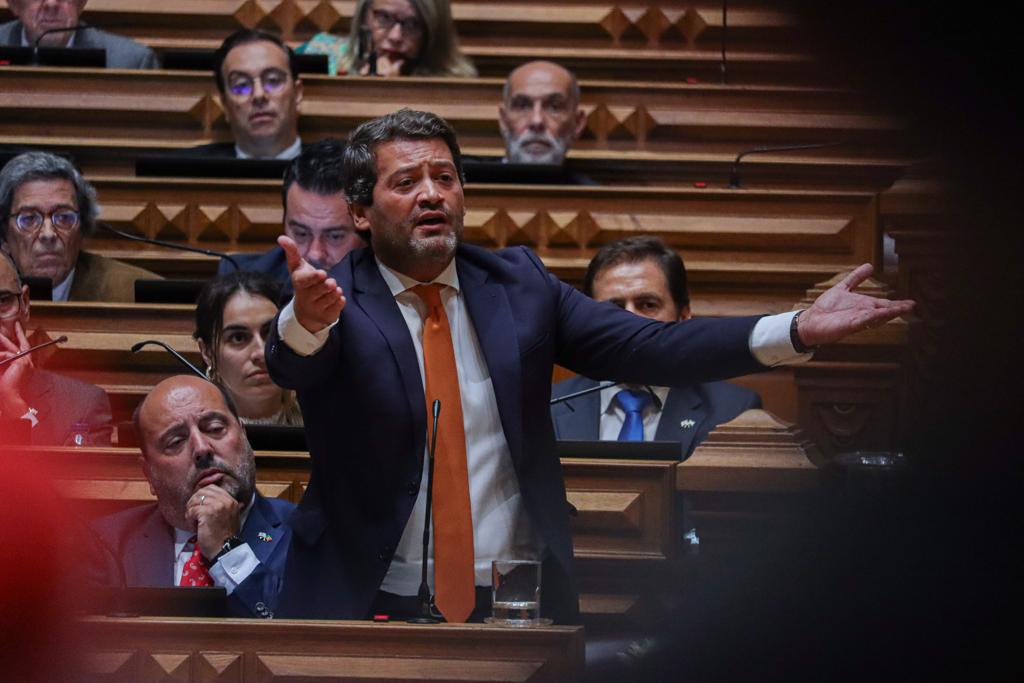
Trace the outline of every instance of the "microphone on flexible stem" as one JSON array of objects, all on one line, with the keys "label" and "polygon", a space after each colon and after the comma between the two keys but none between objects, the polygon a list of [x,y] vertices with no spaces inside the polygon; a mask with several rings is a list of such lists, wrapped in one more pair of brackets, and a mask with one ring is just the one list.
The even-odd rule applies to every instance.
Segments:
[{"label": "microphone on flexible stem", "polygon": [[844,145],[846,141],[835,141],[831,142],[789,145],[771,146],[765,146],[757,147],[741,151],[734,160],[730,174],[728,189],[737,189],[741,188],[739,172],[739,164],[744,157],[751,154],[817,149]]},{"label": "microphone on flexible stem", "polygon": [[187,359],[164,342],[159,340],[144,340],[133,345],[130,350],[133,354],[138,352],[148,345],[156,345],[161,347],[170,354],[191,371],[198,376],[206,380],[209,380],[205,373],[192,364]]},{"label": "microphone on flexible stem", "polygon": [[89,26],[85,24],[77,24],[73,26],[49,29],[41,33],[33,43],[32,48],[32,65],[36,67],[39,63],[39,50],[41,42],[46,36],[53,34],[69,32],[76,32],[79,30],[88,28]]},{"label": "microphone on flexible stem", "polygon": [[421,582],[418,593],[420,604],[420,616],[408,619],[408,623],[419,624],[432,624],[439,623],[439,619],[431,615],[431,596],[428,581],[428,557],[432,502],[432,491],[438,422],[441,405],[440,400],[434,399],[432,406],[432,423],[431,442],[428,457],[428,482],[422,543]]},{"label": "microphone on flexible stem", "polygon": [[54,345],[67,342],[69,337],[63,335],[57,338],[37,345],[15,354],[7,359],[0,360],[0,368],[15,361],[23,357],[31,354],[41,349]]},{"label": "microphone on flexible stem", "polygon": [[[560,403],[608,388],[618,385],[620,383],[613,381],[601,383],[596,386],[585,389],[560,397],[550,400],[549,405],[556,405]],[[567,403],[567,407],[575,413],[575,409],[571,405]]]},{"label": "microphone on flexible stem", "polygon": [[222,258],[232,264],[236,271],[240,271],[241,269],[238,263],[233,257],[226,253],[210,249],[190,246],[148,238],[121,231],[114,228],[105,222],[97,221],[97,225],[110,232],[123,238],[134,241],[157,246]]}]

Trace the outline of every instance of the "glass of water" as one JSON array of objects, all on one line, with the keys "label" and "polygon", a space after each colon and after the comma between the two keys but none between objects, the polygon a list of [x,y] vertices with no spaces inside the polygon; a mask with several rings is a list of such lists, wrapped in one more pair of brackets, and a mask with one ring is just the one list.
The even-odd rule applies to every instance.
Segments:
[{"label": "glass of water", "polygon": [[485,620],[487,623],[512,626],[530,626],[551,624],[551,620],[540,618],[541,586],[541,563],[537,561],[519,560],[497,560],[492,562],[492,617]]}]

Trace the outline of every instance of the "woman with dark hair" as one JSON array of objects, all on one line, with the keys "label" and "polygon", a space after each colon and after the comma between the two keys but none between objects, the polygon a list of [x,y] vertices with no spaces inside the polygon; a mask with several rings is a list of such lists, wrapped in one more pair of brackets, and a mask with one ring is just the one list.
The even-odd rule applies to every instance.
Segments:
[{"label": "woman with dark hair", "polygon": [[357,0],[349,36],[343,37],[325,33],[318,34],[297,49],[298,53],[328,55],[330,73],[390,76],[406,75],[471,77],[477,75],[475,67],[459,48],[449,0]]},{"label": "woman with dark hair", "polygon": [[196,329],[194,334],[207,367],[207,378],[223,387],[235,400],[242,424],[302,425],[302,417],[293,393],[278,386],[271,381],[264,360],[264,342],[279,308],[278,304],[281,294],[281,286],[263,273],[238,271],[217,278],[206,285],[199,295],[196,310]]}]

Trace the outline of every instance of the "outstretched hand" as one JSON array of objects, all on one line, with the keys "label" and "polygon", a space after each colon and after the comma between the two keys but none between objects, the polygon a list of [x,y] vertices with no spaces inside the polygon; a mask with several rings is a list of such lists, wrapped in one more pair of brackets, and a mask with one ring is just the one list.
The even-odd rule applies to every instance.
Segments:
[{"label": "outstretched hand", "polygon": [[282,235],[277,240],[285,253],[294,293],[293,303],[296,320],[308,331],[314,334],[336,322],[346,302],[341,286],[323,270],[315,268],[300,256],[297,245],[290,237]]},{"label": "outstretched hand", "polygon": [[801,314],[798,323],[798,335],[804,345],[810,347],[836,342],[850,335],[865,329],[878,326],[892,319],[911,312],[914,306],[913,300],[887,300],[859,294],[852,291],[873,273],[873,267],[869,264],[863,264],[850,273],[840,282],[822,294],[812,305]]}]

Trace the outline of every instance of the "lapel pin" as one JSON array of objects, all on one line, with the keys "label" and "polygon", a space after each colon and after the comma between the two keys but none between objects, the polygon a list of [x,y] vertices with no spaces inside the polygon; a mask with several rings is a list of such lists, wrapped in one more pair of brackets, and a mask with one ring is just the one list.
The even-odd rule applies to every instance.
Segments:
[{"label": "lapel pin", "polygon": [[680,427],[683,429],[688,429],[694,427],[696,423],[693,419],[687,419],[680,422]]},{"label": "lapel pin", "polygon": [[271,542],[273,539],[271,535],[265,532],[258,532],[258,539],[263,542]]}]

